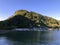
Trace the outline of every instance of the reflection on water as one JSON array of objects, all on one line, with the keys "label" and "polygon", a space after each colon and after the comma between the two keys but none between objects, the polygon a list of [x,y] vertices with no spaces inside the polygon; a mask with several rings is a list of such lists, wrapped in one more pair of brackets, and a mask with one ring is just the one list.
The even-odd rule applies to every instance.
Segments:
[{"label": "reflection on water", "polygon": [[16,31],[14,32],[10,32],[6,34],[0,36],[0,45],[60,45],[60,31]]}]

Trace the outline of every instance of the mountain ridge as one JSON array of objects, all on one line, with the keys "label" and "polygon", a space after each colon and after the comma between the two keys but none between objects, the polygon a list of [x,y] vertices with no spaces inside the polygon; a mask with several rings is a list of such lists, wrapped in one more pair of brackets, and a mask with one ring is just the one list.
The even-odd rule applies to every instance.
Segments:
[{"label": "mountain ridge", "polygon": [[54,27],[52,28],[60,27],[60,21],[57,20],[51,17],[45,16],[41,14],[36,13],[36,12],[24,10],[17,10],[13,15],[13,16],[3,21],[0,21],[0,29],[5,28],[11,28],[9,27],[14,28],[26,28],[39,27]]}]

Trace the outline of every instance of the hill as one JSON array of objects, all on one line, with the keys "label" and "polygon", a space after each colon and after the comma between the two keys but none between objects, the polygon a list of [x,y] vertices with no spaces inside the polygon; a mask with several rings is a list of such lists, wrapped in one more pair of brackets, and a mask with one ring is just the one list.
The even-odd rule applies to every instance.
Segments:
[{"label": "hill", "polygon": [[8,18],[7,20],[1,21],[0,22],[0,29],[5,29],[18,28],[27,28],[40,27],[51,27],[55,28],[60,27],[60,21],[57,20],[51,17],[45,16],[41,14],[35,13],[37,12],[30,11],[30,12],[26,10],[19,10],[15,12],[12,17]]}]

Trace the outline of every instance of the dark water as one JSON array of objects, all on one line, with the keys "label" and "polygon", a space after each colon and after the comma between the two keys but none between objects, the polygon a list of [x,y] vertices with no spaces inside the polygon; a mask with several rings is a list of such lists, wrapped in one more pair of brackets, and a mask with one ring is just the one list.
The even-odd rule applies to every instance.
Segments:
[{"label": "dark water", "polygon": [[0,45],[60,45],[60,31],[56,30],[57,31],[20,31],[10,32],[6,34],[0,35]]}]

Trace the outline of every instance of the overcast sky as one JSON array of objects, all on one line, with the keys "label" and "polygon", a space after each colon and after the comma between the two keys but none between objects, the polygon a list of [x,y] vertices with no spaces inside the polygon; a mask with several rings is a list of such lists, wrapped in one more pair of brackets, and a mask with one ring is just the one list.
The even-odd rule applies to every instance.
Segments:
[{"label": "overcast sky", "polygon": [[0,20],[2,20],[6,19],[11,16],[13,15],[16,10],[24,9],[29,11],[33,11],[39,13],[43,15],[49,16],[57,19],[60,20],[60,0],[0,0]]}]

